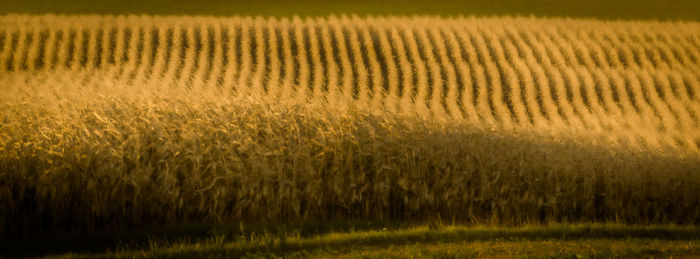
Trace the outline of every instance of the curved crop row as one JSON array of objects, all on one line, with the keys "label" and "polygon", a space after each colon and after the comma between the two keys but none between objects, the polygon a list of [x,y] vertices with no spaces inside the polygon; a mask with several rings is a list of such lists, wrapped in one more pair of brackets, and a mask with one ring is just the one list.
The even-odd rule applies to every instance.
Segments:
[{"label": "curved crop row", "polygon": [[[156,84],[189,87],[202,85],[229,88],[242,96],[253,95],[300,101],[326,101],[338,107],[357,106],[395,111],[451,120],[465,120],[477,125],[501,128],[535,128],[555,132],[560,130],[607,134],[613,139],[632,138],[633,142],[658,148],[671,147],[698,151],[700,120],[700,59],[698,33],[700,25],[694,23],[620,22],[553,20],[518,18],[458,18],[448,19],[424,17],[399,18],[393,17],[361,18],[344,16],[313,19],[166,17],[120,16],[113,17],[5,16],[0,19],[0,72],[70,69],[74,71],[106,69],[114,80],[133,85]],[[624,136],[614,136],[613,132],[624,132]]]},{"label": "curved crop row", "polygon": [[155,84],[189,87],[201,86],[230,88],[241,96],[252,95],[299,101],[325,101],[338,107],[357,106],[373,109],[384,109],[442,119],[470,121],[475,125],[508,129],[536,129],[554,132],[565,130],[608,135],[613,141],[629,139],[638,144],[656,148],[670,147],[697,151],[700,140],[700,59],[698,33],[700,25],[692,23],[578,21],[517,18],[479,18],[381,17],[365,19],[347,16],[312,19],[289,19],[237,17],[230,18],[116,16],[116,17],[4,16],[0,20],[0,73],[70,69],[76,71],[108,70],[111,78],[130,85]]}]

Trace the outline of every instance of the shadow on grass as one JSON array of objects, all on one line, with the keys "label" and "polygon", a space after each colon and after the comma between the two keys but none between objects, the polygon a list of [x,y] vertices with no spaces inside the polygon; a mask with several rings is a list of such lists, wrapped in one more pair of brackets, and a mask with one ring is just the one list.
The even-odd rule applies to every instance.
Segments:
[{"label": "shadow on grass", "polygon": [[205,241],[220,237],[221,233],[226,233],[225,239],[229,240],[243,236],[249,237],[265,233],[276,236],[281,236],[295,233],[302,237],[307,237],[335,232],[361,231],[386,228],[391,230],[402,229],[415,225],[410,223],[355,221],[344,221],[342,222],[306,222],[293,224],[271,223],[241,224],[237,223],[227,224],[203,224],[197,223],[157,226],[145,228],[112,232],[106,231],[91,233],[69,234],[52,234],[15,239],[0,240],[0,256],[39,256],[51,254],[76,253],[99,253],[118,250],[122,248],[137,249],[147,248],[152,245],[154,240],[161,242],[198,242]]},{"label": "shadow on grass", "polygon": [[500,240],[506,241],[560,240],[609,239],[647,239],[680,241],[693,240],[700,240],[700,226],[631,226],[611,224],[556,225],[526,226],[522,227],[466,226],[427,226],[412,222],[344,221],[346,222],[308,222],[293,224],[187,224],[157,227],[112,233],[105,232],[88,234],[56,235],[18,240],[5,240],[0,243],[0,256],[37,256],[67,254],[96,254],[115,252],[119,255],[127,256],[131,253],[146,251],[156,256],[191,258],[204,255],[239,256],[261,253],[280,254],[321,249],[338,250],[348,249],[354,246],[373,247],[419,243],[429,244]]}]

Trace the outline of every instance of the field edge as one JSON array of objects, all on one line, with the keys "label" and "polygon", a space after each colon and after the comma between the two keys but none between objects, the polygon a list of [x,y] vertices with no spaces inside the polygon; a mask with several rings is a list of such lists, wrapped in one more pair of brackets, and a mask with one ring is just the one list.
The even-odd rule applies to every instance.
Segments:
[{"label": "field edge", "polygon": [[[147,257],[167,258],[218,257],[337,257],[416,256],[421,257],[430,256],[502,256],[569,257],[573,258],[635,256],[690,256],[700,254],[700,230],[699,226],[652,225],[648,226],[608,223],[564,224],[559,223],[513,227],[481,225],[447,225],[434,221],[429,223],[383,222],[346,222],[256,225],[230,224],[206,225],[189,225],[189,232],[200,231],[195,238],[185,236],[149,235],[140,243],[122,242],[119,246],[91,253],[58,251],[51,253],[58,258],[124,258]],[[182,231],[182,226],[161,228],[161,231]],[[203,236],[201,231],[210,228]]]}]

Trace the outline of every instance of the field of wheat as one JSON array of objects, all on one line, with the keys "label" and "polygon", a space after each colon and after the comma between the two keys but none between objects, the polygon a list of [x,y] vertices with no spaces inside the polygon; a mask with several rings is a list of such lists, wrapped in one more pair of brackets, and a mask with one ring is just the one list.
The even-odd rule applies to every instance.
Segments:
[{"label": "field of wheat", "polygon": [[634,223],[700,223],[700,24],[695,22],[639,22],[511,17],[475,18],[334,16],[313,18],[4,15],[0,21],[0,233],[15,235],[40,232],[94,230],[193,221],[373,219],[422,219],[436,217],[463,222],[487,222],[505,224],[558,221],[570,222],[607,221]]}]

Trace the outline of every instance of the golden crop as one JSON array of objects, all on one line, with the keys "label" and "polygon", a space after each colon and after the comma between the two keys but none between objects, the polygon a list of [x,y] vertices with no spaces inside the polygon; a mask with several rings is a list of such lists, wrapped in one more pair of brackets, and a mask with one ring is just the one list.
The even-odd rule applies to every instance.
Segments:
[{"label": "golden crop", "polygon": [[553,221],[615,221],[637,223],[700,223],[700,24],[692,22],[635,22],[531,18],[341,17],[300,18],[0,15],[0,233],[91,230],[190,221],[333,219],[418,219],[438,216],[459,221],[514,224]]}]

